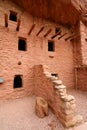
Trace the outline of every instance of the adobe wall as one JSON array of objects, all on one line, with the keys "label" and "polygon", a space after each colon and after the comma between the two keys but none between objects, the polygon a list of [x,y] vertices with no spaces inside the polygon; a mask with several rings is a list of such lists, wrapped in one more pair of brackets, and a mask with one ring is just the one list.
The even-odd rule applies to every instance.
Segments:
[{"label": "adobe wall", "polygon": [[87,66],[85,66],[81,67],[83,66],[77,68],[77,80],[78,78],[77,83],[77,89],[78,89],[82,90],[87,91]]},{"label": "adobe wall", "polygon": [[85,25],[85,23],[84,25],[81,21],[80,24],[80,28],[81,40],[82,54],[82,65],[87,65],[87,27]]},{"label": "adobe wall", "polygon": [[[68,95],[66,90],[66,86],[64,86],[62,82],[58,77],[52,76],[51,75],[50,71],[49,73],[49,68],[46,66],[41,65],[37,65],[33,67],[34,71],[34,84],[35,82],[34,89],[34,93],[37,97],[41,97],[47,101],[48,105],[56,116],[61,122],[64,126],[68,127],[73,126],[76,124],[81,122],[82,119],[82,117],[77,115],[76,116],[75,109],[76,105],[75,103],[75,99],[72,95]],[[81,120],[79,120],[77,119],[81,119]]]},{"label": "adobe wall", "polygon": [[[74,72],[73,53],[73,48],[72,44],[69,40],[65,42],[65,38],[69,36],[70,34],[69,30],[62,26],[61,25],[62,33],[63,35],[66,32],[68,32],[66,36],[65,36],[59,40],[57,36],[54,40],[53,38],[53,40],[55,44],[55,51],[53,52],[48,52],[48,40],[51,40],[51,35],[52,37],[55,33],[55,26],[59,26],[54,23],[52,23],[48,21],[42,19],[34,18],[22,9],[21,9],[10,1],[5,0],[5,1],[0,0],[0,78],[1,76],[4,80],[4,84],[0,84],[0,97],[6,98],[10,98],[19,97],[24,95],[28,95],[33,93],[34,84],[33,81],[33,72],[32,67],[35,65],[41,64],[46,65],[48,66],[51,73],[58,73],[59,78],[62,80],[67,87],[74,87],[75,85]],[[5,22],[4,15],[6,12],[9,16],[9,10],[17,11],[18,15],[18,19],[21,15],[21,24],[20,28],[18,32],[16,31],[17,23],[12,21],[8,20],[8,28],[5,27]],[[24,87],[15,89],[13,88],[13,84],[14,76],[19,74],[19,75],[22,75],[23,82],[23,86]],[[18,50],[18,38],[21,37],[26,38],[27,44],[27,51],[22,51]],[[35,23],[35,27],[32,32],[29,36],[28,33],[33,23]],[[51,27],[52,31],[46,38],[43,37]],[[41,32],[39,36],[36,36],[37,33],[41,28],[43,26],[45,27],[43,31]],[[19,60],[21,63],[21,65],[18,65]]]},{"label": "adobe wall", "polygon": [[76,65],[75,71],[76,73],[75,72],[76,78],[76,88],[79,89],[83,90],[87,90],[87,82],[86,84],[87,78],[87,37],[86,39],[87,35],[86,37],[87,29],[87,28],[81,21],[80,24],[80,32],[81,40],[79,44],[77,43],[78,48],[77,46],[78,50],[77,51],[79,57],[79,61],[80,61],[82,62],[78,62]]}]

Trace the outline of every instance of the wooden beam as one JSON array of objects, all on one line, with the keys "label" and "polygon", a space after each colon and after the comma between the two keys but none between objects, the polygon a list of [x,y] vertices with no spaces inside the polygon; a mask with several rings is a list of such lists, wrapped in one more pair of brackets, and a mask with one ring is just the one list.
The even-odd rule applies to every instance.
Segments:
[{"label": "wooden beam", "polygon": [[19,19],[18,18],[17,25],[16,31],[19,31],[21,20]]},{"label": "wooden beam", "polygon": [[29,36],[33,30],[35,26],[35,24],[33,24],[30,29],[28,33]]},{"label": "wooden beam", "polygon": [[41,28],[36,35],[37,36],[43,31],[44,27],[45,26],[41,27]]},{"label": "wooden beam", "polygon": [[60,39],[68,33],[64,33],[64,34],[57,38]]},{"label": "wooden beam", "polygon": [[50,32],[51,34],[52,29],[49,29],[44,36],[45,38]]},{"label": "wooden beam", "polygon": [[59,32],[52,36],[51,39],[53,39],[57,36],[61,34],[61,31],[59,31]]},{"label": "wooden beam", "polygon": [[66,41],[74,37],[75,36],[77,35],[75,34],[74,34],[70,36],[66,38],[65,37],[65,41]]},{"label": "wooden beam", "polygon": [[5,27],[8,27],[8,14],[5,14]]},{"label": "wooden beam", "polygon": [[80,34],[79,34],[70,39],[70,41],[71,41],[78,38],[79,41],[81,37],[80,38]]}]

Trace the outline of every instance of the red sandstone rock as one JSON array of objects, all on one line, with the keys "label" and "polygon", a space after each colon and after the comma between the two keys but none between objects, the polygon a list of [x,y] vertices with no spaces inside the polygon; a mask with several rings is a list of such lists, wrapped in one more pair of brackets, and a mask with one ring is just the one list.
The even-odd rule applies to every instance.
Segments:
[{"label": "red sandstone rock", "polygon": [[35,108],[36,114],[38,117],[42,118],[46,116],[48,116],[48,105],[46,100],[40,97],[37,97],[36,100],[36,104]]}]

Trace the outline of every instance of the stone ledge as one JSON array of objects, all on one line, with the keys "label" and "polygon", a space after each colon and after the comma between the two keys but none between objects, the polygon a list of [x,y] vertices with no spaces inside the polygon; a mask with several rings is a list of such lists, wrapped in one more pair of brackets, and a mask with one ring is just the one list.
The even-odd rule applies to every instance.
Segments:
[{"label": "stone ledge", "polygon": [[66,102],[69,102],[76,99],[71,95],[66,95],[68,96],[62,96],[61,99]]}]

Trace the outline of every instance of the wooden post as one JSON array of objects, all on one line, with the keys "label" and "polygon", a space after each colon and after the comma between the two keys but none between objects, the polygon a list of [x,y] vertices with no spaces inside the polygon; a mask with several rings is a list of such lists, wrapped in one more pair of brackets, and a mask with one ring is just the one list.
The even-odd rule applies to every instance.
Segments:
[{"label": "wooden post", "polygon": [[21,20],[19,19],[18,18],[17,25],[16,31],[19,31]]},{"label": "wooden post", "polygon": [[43,31],[44,27],[45,26],[41,27],[41,28],[37,34],[35,35],[37,36]]},{"label": "wooden post", "polygon": [[46,100],[40,97],[37,97],[36,100],[36,104],[35,108],[37,116],[41,118],[42,118],[48,115],[48,104]]},{"label": "wooden post", "polygon": [[35,26],[35,24],[33,24],[30,29],[28,33],[29,36],[33,30]]},{"label": "wooden post", "polygon": [[75,68],[75,79],[76,89],[77,91],[77,69],[79,68]]},{"label": "wooden post", "polygon": [[5,14],[5,27],[8,27],[8,14]]},{"label": "wooden post", "polygon": [[52,29],[49,29],[45,35],[43,36],[46,37],[50,32],[51,34]]}]

